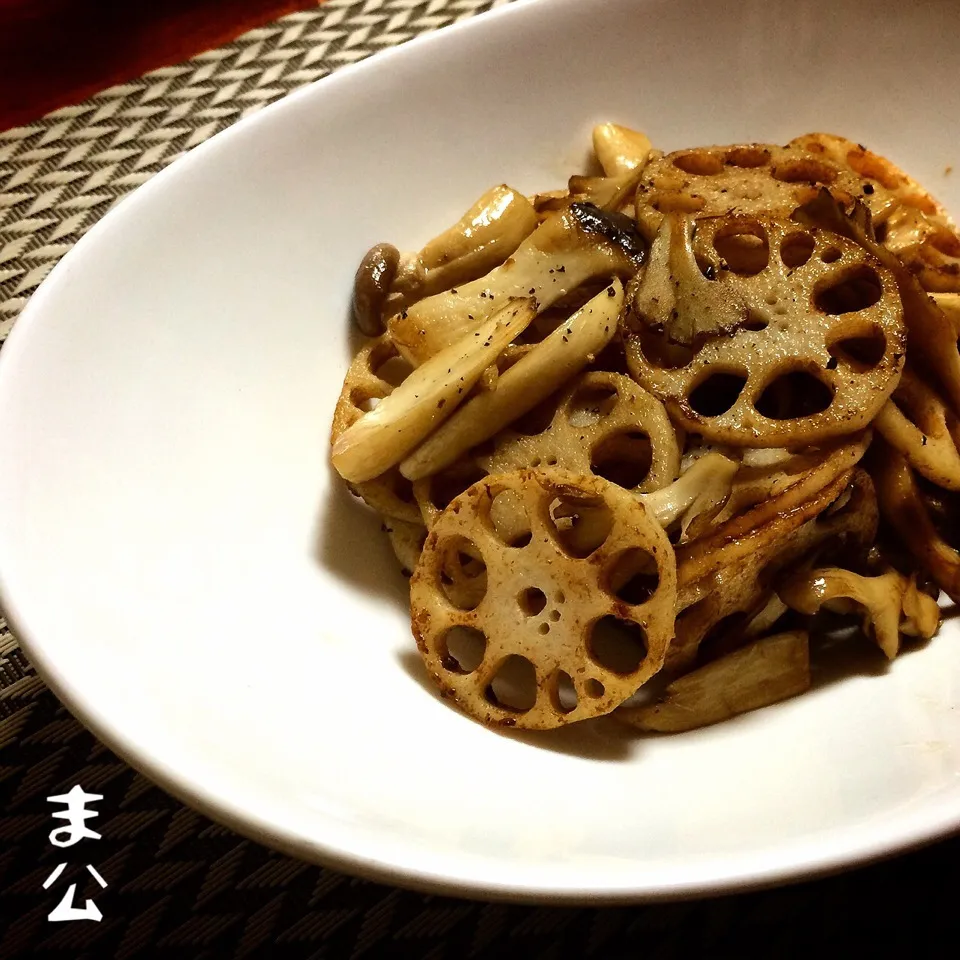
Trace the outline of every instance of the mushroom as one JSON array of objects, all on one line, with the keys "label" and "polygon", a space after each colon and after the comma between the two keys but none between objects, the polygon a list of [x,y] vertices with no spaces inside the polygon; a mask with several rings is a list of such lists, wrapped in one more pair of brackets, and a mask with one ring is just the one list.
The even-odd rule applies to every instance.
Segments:
[{"label": "mushroom", "polygon": [[891,525],[920,566],[928,572],[940,588],[955,602],[960,602],[960,553],[941,536],[932,519],[914,474],[903,454],[883,441],[874,443],[869,460],[869,469],[876,485],[878,499],[883,517]]},{"label": "mushroom", "polygon": [[849,570],[836,567],[826,567],[797,572],[777,589],[778,596],[791,608],[807,615],[815,614],[822,606],[840,614],[863,610],[863,631],[874,640],[888,659],[894,659],[899,651],[901,633],[927,638],[932,637],[939,625],[939,607],[933,598],[919,590],[914,576],[907,577],[892,569],[877,576],[863,576]]},{"label": "mushroom", "polygon": [[398,463],[439,424],[450,416],[484,372],[510,342],[523,331],[533,318],[535,312],[534,301],[530,298],[509,301],[472,334],[468,334],[440,352],[414,371],[397,387],[337,437],[332,446],[332,464],[345,480],[356,483],[372,479]]},{"label": "mushroom", "polygon": [[758,640],[674,680],[656,702],[638,707],[622,707],[614,714],[619,720],[645,731],[675,733],[701,728],[784,700],[809,690],[811,682],[809,658],[808,634],[802,630],[781,633]]},{"label": "mushroom", "polygon": [[387,243],[380,243],[371,248],[364,256],[355,275],[353,299],[353,315],[357,326],[366,336],[378,336],[384,331],[383,306],[395,277],[400,260],[400,255],[397,248]]},{"label": "mushroom", "polygon": [[645,244],[628,218],[604,212],[589,204],[573,203],[569,208],[551,215],[521,245],[513,256],[482,278],[420,301],[390,320],[389,328],[401,351],[414,365],[419,364],[464,334],[472,331],[493,313],[502,302],[512,296],[533,296],[542,312],[587,281],[616,277],[627,278],[638,270],[645,256]]},{"label": "mushroom", "polygon": [[624,298],[622,285],[615,279],[612,284],[594,298],[497,378],[494,388],[480,393],[472,398],[417,449],[401,463],[400,470],[407,479],[416,480],[436,472],[456,461],[469,449],[493,436],[506,426],[536,406],[589,363],[613,337]]},{"label": "mushroom", "polygon": [[960,421],[931,384],[907,366],[904,371],[897,389],[875,419],[877,429],[884,439],[904,455],[912,468],[938,486],[960,492]]},{"label": "mushroom", "polygon": [[680,519],[681,523],[680,541],[682,542],[691,523],[698,517],[712,517],[722,508],[730,494],[733,479],[739,469],[736,462],[718,453],[707,453],[699,458],[670,485],[654,492],[638,495],[639,499],[656,518],[664,529],[668,529]]},{"label": "mushroom", "polygon": [[502,183],[484,193],[457,222],[427,243],[417,255],[407,258],[397,275],[385,307],[386,316],[394,314],[415,302],[483,276],[506,260],[538,225],[538,217],[531,203],[522,194]]},{"label": "mushroom", "polygon": [[651,154],[652,144],[648,137],[641,132],[613,123],[605,123],[594,126],[592,133],[592,139],[594,151],[606,177],[618,177],[643,168]]}]

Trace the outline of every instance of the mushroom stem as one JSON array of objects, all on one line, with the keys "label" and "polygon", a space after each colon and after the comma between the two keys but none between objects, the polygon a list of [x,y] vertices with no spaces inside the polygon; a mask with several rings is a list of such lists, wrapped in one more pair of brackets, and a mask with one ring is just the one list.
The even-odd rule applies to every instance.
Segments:
[{"label": "mushroom stem", "polygon": [[474,446],[490,438],[507,425],[533,408],[589,363],[614,336],[624,299],[623,286],[615,279],[612,284],[591,300],[551,334],[499,377],[494,389],[477,395],[401,463],[401,472],[407,479],[416,480],[445,468]]},{"label": "mushroom stem", "polygon": [[466,336],[441,352],[416,370],[372,410],[366,413],[339,436],[333,445],[332,458],[334,466],[343,478],[350,482],[358,483],[374,478],[399,462],[437,426],[451,415],[483,373],[511,341],[523,331],[536,314],[532,298],[509,302],[475,332]]}]

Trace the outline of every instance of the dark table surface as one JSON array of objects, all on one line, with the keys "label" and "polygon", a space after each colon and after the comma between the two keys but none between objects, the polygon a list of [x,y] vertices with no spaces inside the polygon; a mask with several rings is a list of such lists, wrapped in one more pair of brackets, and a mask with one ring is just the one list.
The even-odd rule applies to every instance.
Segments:
[{"label": "dark table surface", "polygon": [[[91,960],[114,957],[427,957],[609,958],[784,957],[893,955],[938,957],[951,954],[960,923],[954,897],[960,877],[960,838],[952,838],[884,862],[780,889],[681,903],[609,908],[571,908],[494,905],[413,893],[358,880],[271,852],[211,822],[168,796],[118,759],[67,713],[36,676],[12,634],[0,628],[0,960],[26,955]],[[0,343],[32,292],[61,255],[111,206],[181,153],[251,111],[347,62],[490,7],[490,0],[330,0],[320,9],[303,10],[184,63],[162,68],[0,135]],[[50,845],[50,797],[77,785],[102,796],[95,825],[102,839],[81,848],[108,886],[103,890],[72,854]],[[76,881],[78,903],[88,896],[98,904],[103,920],[53,923],[46,919],[57,898],[42,886],[58,862],[71,861],[57,886]],[[280,11],[303,5],[263,2],[236,5],[234,27],[241,8]],[[18,0],[0,0],[0,28],[3,14],[27,6]],[[1,54],[11,39],[0,30],[0,71],[13,69]],[[230,29],[221,9],[217,29]],[[131,63],[161,63],[153,57]]]}]

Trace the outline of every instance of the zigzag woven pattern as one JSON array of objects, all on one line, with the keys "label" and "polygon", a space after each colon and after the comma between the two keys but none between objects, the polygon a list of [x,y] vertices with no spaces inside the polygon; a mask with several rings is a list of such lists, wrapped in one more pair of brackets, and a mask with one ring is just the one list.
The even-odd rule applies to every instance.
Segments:
[{"label": "zigzag woven pattern", "polygon": [[112,206],[170,162],[219,131],[296,88],[317,80],[341,66],[507,2],[503,0],[327,0],[321,8],[291,15],[247,33],[233,43],[202,54],[188,62],[156,70],[135,81],[110,88],[82,104],[62,108],[35,123],[0,133],[0,343],[5,338],[30,294],[82,234]]},{"label": "zigzag woven pattern", "polygon": [[[487,905],[410,893],[350,878],[273,853],[222,828],[175,801],[114,756],[60,706],[36,675],[0,619],[0,958],[36,956],[89,960],[161,957],[194,958],[262,957],[351,958],[384,956],[433,960],[498,957],[544,960],[715,957],[810,957],[828,943],[833,952],[860,955],[879,930],[888,949],[916,956],[916,931],[923,930],[926,943],[951,942],[959,846],[957,840],[851,875],[794,888],[719,900],[632,909],[571,909]],[[21,128],[0,133],[0,344],[9,332],[28,298],[62,255],[112,206],[166,165],[221,129],[294,89],[384,48],[506,2],[502,0],[328,0],[322,7],[283,18],[183,64],[158,70]],[[64,855],[47,840],[53,824],[45,798],[76,785],[103,796],[95,824],[103,839],[81,848],[109,885],[102,891],[76,863],[59,879],[78,883],[77,900],[96,899],[103,912],[102,923],[47,923],[55,898],[42,884]],[[894,894],[897,910],[884,909]]]}]

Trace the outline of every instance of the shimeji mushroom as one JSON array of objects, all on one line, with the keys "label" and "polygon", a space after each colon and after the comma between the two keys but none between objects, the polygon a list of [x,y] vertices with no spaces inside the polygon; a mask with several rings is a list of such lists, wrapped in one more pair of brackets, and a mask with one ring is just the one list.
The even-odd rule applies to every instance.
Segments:
[{"label": "shimeji mushroom", "polygon": [[681,520],[680,540],[682,541],[689,525],[699,516],[712,517],[724,506],[730,494],[734,477],[738,470],[738,463],[718,453],[709,453],[700,457],[676,480],[668,486],[651,493],[638,495],[641,501],[665,529],[669,529],[676,521]]},{"label": "shimeji mushroom", "polygon": [[484,193],[457,222],[427,243],[415,256],[405,258],[401,264],[384,307],[385,315],[391,315],[417,301],[481,277],[504,262],[538,226],[538,216],[528,198],[503,183]]},{"label": "shimeji mushroom", "polygon": [[936,600],[918,589],[914,576],[907,577],[894,570],[875,576],[864,576],[836,566],[803,571],[789,578],[778,590],[778,595],[788,606],[804,614],[813,614],[823,607],[842,614],[863,610],[863,631],[873,639],[889,659],[894,659],[899,651],[901,634],[931,638],[939,625],[939,609]]},{"label": "shimeji mushroom", "polygon": [[598,161],[607,177],[618,177],[643,167],[650,155],[652,148],[651,140],[641,132],[613,123],[604,123],[594,127],[592,133],[593,148]]},{"label": "shimeji mushroom", "polygon": [[646,245],[632,221],[622,215],[607,213],[588,203],[573,203],[566,209],[549,216],[506,261],[482,278],[417,302],[391,319],[389,329],[400,350],[412,364],[417,365],[465,334],[471,332],[492,314],[505,299],[518,296],[534,296],[541,312],[589,281],[614,277],[627,278],[637,272],[645,257]]},{"label": "shimeji mushroom", "polygon": [[723,721],[743,713],[771,705],[806,691],[811,683],[807,632],[791,631],[760,639],[674,680],[656,702],[638,707],[622,707],[616,713],[617,718],[644,731],[671,733],[687,731]]},{"label": "shimeji mushroom", "polygon": [[616,280],[497,378],[492,388],[473,397],[408,457],[401,463],[400,470],[407,479],[416,480],[437,472],[453,463],[471,448],[486,440],[536,406],[595,358],[614,336],[624,297],[623,286]]},{"label": "shimeji mushroom", "polygon": [[532,298],[510,301],[476,331],[469,333],[415,370],[392,392],[343,432],[333,443],[332,456],[333,465],[345,480],[356,483],[372,479],[398,463],[439,424],[452,414],[480,377],[510,342],[524,330],[536,314]]}]

